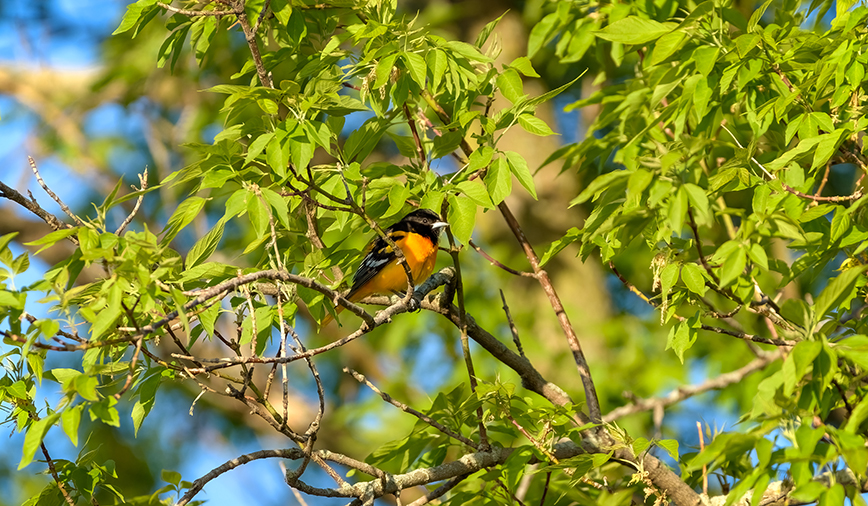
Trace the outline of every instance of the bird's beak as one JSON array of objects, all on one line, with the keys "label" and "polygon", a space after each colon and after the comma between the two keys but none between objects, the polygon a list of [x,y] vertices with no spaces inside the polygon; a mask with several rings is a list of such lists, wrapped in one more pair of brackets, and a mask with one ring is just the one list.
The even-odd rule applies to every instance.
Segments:
[{"label": "bird's beak", "polygon": [[439,229],[444,228],[449,226],[450,225],[446,222],[445,222],[440,221],[436,222],[431,225],[432,229],[439,231]]}]

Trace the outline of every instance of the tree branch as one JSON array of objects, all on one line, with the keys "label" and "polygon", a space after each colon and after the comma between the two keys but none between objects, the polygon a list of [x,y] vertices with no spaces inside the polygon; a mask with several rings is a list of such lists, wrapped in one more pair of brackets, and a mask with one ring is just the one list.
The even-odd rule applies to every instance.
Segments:
[{"label": "tree branch", "polygon": [[782,352],[780,350],[755,359],[746,365],[737,370],[722,374],[695,385],[680,386],[665,396],[653,398],[635,400],[633,404],[620,407],[613,410],[603,417],[604,423],[609,423],[628,415],[658,408],[664,408],[678,403],[693,396],[712,390],[718,390],[739,382],[749,375],[762,369],[782,356]]},{"label": "tree branch", "polygon": [[[6,198],[17,203],[43,220],[55,231],[75,228],[62,222],[52,214],[46,211],[39,206],[35,200],[29,200],[14,189],[6,185],[0,180],[0,197]],[[77,237],[73,236],[67,236],[68,240],[78,247],[79,243]]]}]

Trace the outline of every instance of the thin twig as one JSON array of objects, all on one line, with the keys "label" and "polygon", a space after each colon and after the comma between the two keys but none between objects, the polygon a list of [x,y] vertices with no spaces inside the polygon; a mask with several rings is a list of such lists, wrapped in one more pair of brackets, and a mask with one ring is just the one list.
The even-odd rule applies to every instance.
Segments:
[{"label": "thin twig", "polygon": [[[455,277],[453,281],[458,304],[459,318],[461,323],[459,327],[463,355],[469,378],[469,385],[472,393],[476,396],[477,384],[477,380],[470,350],[467,329],[467,316],[464,301],[463,281],[459,257],[459,250],[456,245],[454,237],[451,231],[447,227],[446,231],[450,246],[449,251],[453,261],[453,266],[455,270]],[[483,450],[488,447],[488,440],[484,420],[484,412],[481,404],[476,408],[480,435],[480,446]]]},{"label": "thin twig", "polygon": [[394,399],[387,393],[380,390],[374,385],[362,374],[352,369],[345,367],[343,371],[353,376],[359,382],[364,384],[385,401],[403,411],[414,416],[438,430],[444,434],[455,439],[472,448],[479,449],[481,445],[460,434],[457,433],[428,416],[401,402]]},{"label": "thin twig", "polygon": [[515,494],[513,494],[500,478],[496,478],[495,481],[499,487],[501,487],[513,500],[513,501],[517,502],[519,506],[526,506],[524,502],[518,498]]},{"label": "thin twig", "polygon": [[423,506],[431,501],[440,497],[470,476],[470,474],[465,474],[463,475],[457,476],[450,479],[445,483],[434,490],[429,492],[424,496],[405,506]]},{"label": "thin twig", "polygon": [[144,193],[148,186],[147,177],[148,179],[148,171],[145,167],[143,174],[138,175],[140,183],[140,188],[136,190],[135,186],[132,186],[133,190],[141,192],[141,195],[139,196],[133,209],[115,232],[115,235],[120,235],[131,222],[139,210],[145,195]]},{"label": "thin twig", "polygon": [[[729,133],[731,137],[737,146],[742,149],[746,149],[744,147],[738,140],[734,134],[725,124],[721,123],[720,125],[723,129]],[[771,179],[776,179],[776,177],[767,170],[755,157],[751,156],[751,160]]]},{"label": "thin twig", "polygon": [[[368,333],[375,328],[391,320],[394,315],[409,311],[411,307],[402,300],[377,313],[374,318],[363,310],[360,311],[368,317],[362,327],[346,337],[323,346],[287,357],[233,357],[213,359],[198,358],[202,362],[216,364],[205,368],[190,369],[194,374],[209,373],[215,370],[238,365],[261,363],[265,364],[293,362],[317,355],[345,345],[354,340]],[[261,279],[279,280],[296,283],[313,288],[327,295],[332,294],[346,307],[344,301],[357,308],[354,304],[350,303],[336,292],[312,280],[281,271],[271,270],[246,275],[226,281],[205,291],[196,300],[186,303],[183,309],[188,309],[205,300],[207,294],[214,292],[215,288],[246,284]],[[446,276],[435,274],[418,287],[417,292],[422,298],[433,290],[449,281]],[[164,319],[142,328],[143,333],[150,333],[163,326],[168,319]],[[175,358],[190,360],[190,356],[171,354]],[[177,317],[176,311],[167,318]]]},{"label": "thin twig", "polygon": [[59,205],[63,212],[73,219],[78,226],[83,227],[84,223],[79,219],[59,197],[47,186],[39,173],[37,166],[34,160],[31,156],[28,156],[28,160],[35,176],[38,182],[45,192]]},{"label": "thin twig", "polygon": [[259,15],[253,28],[254,33],[258,32],[260,26],[262,22],[265,18],[270,7],[271,0],[266,0],[261,10]]},{"label": "thin twig", "polygon": [[502,289],[499,290],[500,294],[503,304],[503,309],[505,313],[513,338],[513,340],[516,346],[517,350],[522,357],[526,358],[521,342],[518,332],[517,328],[511,316],[510,311],[508,306]]},{"label": "thin twig", "polygon": [[415,120],[412,116],[406,102],[403,105],[403,110],[413,137],[418,158],[419,158],[420,168],[428,169],[427,157],[425,155],[421,140],[417,128]]},{"label": "thin twig", "polygon": [[739,382],[749,375],[762,369],[782,356],[782,352],[780,350],[762,357],[756,358],[749,363],[737,370],[722,374],[695,385],[680,386],[665,396],[645,399],[634,400],[632,404],[616,408],[603,417],[604,422],[609,423],[629,415],[654,409],[660,407],[664,408],[678,403],[693,396],[712,390],[718,390]]},{"label": "thin twig", "polygon": [[296,448],[290,449],[268,450],[262,450],[242,455],[226,462],[210,471],[203,476],[193,482],[182,498],[174,506],[185,506],[208,482],[229,471],[254,460],[270,458],[282,458],[297,459],[301,458],[303,454],[301,450]]},{"label": "thin twig", "polygon": [[[0,181],[0,197],[6,198],[17,203],[47,223],[55,231],[74,228],[74,227],[61,221],[57,217],[41,208],[36,201],[25,197],[19,192]],[[78,247],[79,241],[76,235],[72,235],[65,238]]]},{"label": "thin twig", "polygon": [[213,16],[234,15],[238,13],[232,10],[224,11],[204,11],[190,10],[177,8],[162,2],[156,2],[156,5],[169,11],[186,16],[190,17]]},{"label": "thin twig", "polygon": [[601,419],[601,413],[599,401],[589,367],[578,338],[561,301],[546,271],[542,269],[537,255],[511,211],[504,201],[497,206],[521,246],[556,315],[571,351],[585,391],[586,400],[590,417],[593,422],[598,423]]},{"label": "thin twig", "polygon": [[559,464],[559,460],[535,438],[513,417],[508,412],[506,416],[515,427],[541,452],[545,455],[548,460],[555,465]]},{"label": "thin twig", "polygon": [[[708,491],[708,486],[707,465],[703,464],[702,473],[703,492],[707,497]],[[704,438],[703,436],[702,425],[700,421],[696,422],[698,432],[700,448],[700,452],[705,450]]]},{"label": "thin twig", "polygon": [[54,462],[50,456],[43,441],[40,445],[43,455],[45,458],[50,472],[57,485],[59,490],[66,501],[71,506],[75,506],[75,502],[69,494],[63,482],[58,475]]},{"label": "thin twig", "polygon": [[545,482],[543,491],[541,495],[540,502],[540,506],[544,506],[547,493],[549,489],[549,486],[552,472],[547,472],[546,475],[546,480]]},{"label": "thin twig", "polygon": [[132,383],[138,358],[141,351],[144,339],[144,335],[140,332],[137,321],[131,310],[127,307],[125,303],[121,302],[121,305],[124,310],[137,329],[138,340],[136,338],[136,345],[134,353],[131,359],[126,380],[121,390],[114,394],[115,399],[119,400],[124,393],[128,390]]},{"label": "thin twig", "polygon": [[610,269],[619,279],[626,288],[633,293],[638,296],[644,301],[653,307],[656,308],[659,304],[648,297],[640,290],[627,280],[619,271],[616,267],[614,263],[610,260],[608,264]]},{"label": "thin twig", "polygon": [[503,264],[492,257],[480,247],[471,239],[469,241],[469,245],[486,259],[493,265],[502,269],[505,271],[518,276],[536,278],[537,276],[533,272],[520,271],[513,269]]},{"label": "thin twig", "polygon": [[239,8],[235,13],[239,23],[241,25],[244,35],[252,56],[259,80],[263,87],[269,88],[273,88],[273,85],[270,74],[265,68],[258,45],[256,33],[251,25],[243,8]]},{"label": "thin twig", "polygon": [[826,164],[826,166],[823,177],[820,184],[814,194],[814,197],[817,197],[821,195],[824,188],[828,180],[832,163],[830,159]]},{"label": "thin twig", "polygon": [[781,182],[782,187],[788,192],[799,197],[815,201],[836,202],[848,202],[857,200],[862,197],[863,194],[861,188],[857,188],[853,194],[845,196],[830,196],[824,197],[816,195],[812,195],[806,194],[795,189],[785,183]]},{"label": "thin twig", "polygon": [[[315,364],[310,357],[305,360],[314,379],[317,388],[318,402],[318,410],[314,420],[310,423],[305,435],[309,440],[313,441],[319,429],[325,410],[325,394],[323,384]],[[293,328],[287,326],[287,329],[292,336],[300,352],[305,352],[306,350],[297,333]],[[283,364],[284,384],[284,403],[286,403],[287,380],[286,373],[286,363]]]},{"label": "thin twig", "polygon": [[[699,235],[698,226],[695,220],[691,207],[688,205],[687,211],[688,219],[688,224],[694,236],[694,241],[700,263],[711,278],[715,286],[713,288],[717,291],[721,290],[719,279],[708,263],[706,258],[702,251],[701,239]],[[729,297],[727,294],[723,293],[723,295]]]}]

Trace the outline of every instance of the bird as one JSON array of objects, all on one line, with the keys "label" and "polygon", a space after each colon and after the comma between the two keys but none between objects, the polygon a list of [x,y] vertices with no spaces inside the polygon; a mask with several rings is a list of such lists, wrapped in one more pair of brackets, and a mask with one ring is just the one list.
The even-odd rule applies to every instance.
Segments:
[{"label": "bird", "polygon": [[[428,209],[417,209],[406,215],[399,221],[385,230],[385,234],[401,249],[412,274],[413,282],[417,284],[421,283],[429,277],[433,271],[437,258],[439,236],[443,228],[450,226],[437,213]],[[356,302],[375,294],[387,294],[405,291],[408,287],[407,276],[403,266],[398,261],[398,256],[391,246],[381,236],[376,236],[365,249],[366,255],[354,275],[352,287],[344,296],[349,301]],[[326,315],[320,327],[324,327],[334,319],[331,315]],[[341,312],[344,307],[338,306],[335,313]]]}]

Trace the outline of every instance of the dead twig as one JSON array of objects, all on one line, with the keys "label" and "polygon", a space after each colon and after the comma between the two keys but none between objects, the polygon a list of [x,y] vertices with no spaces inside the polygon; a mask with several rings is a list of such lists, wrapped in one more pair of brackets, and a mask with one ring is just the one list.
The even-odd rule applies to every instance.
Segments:
[{"label": "dead twig", "polygon": [[85,226],[84,224],[56,194],[47,186],[39,173],[37,166],[34,160],[31,156],[27,156],[32,170],[38,182],[43,189],[60,207],[63,212],[73,219],[77,225],[81,227]]},{"label": "dead twig", "polygon": [[148,186],[147,180],[148,176],[148,171],[145,167],[143,174],[138,175],[140,183],[140,188],[136,189],[133,185],[132,190],[141,192],[143,193],[139,196],[133,209],[115,232],[115,235],[120,235],[131,222],[139,210],[145,195],[144,193]]}]

